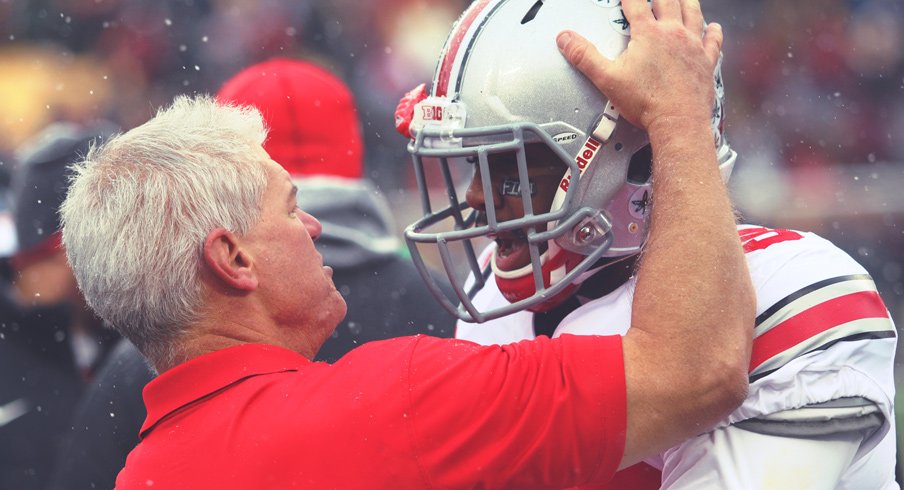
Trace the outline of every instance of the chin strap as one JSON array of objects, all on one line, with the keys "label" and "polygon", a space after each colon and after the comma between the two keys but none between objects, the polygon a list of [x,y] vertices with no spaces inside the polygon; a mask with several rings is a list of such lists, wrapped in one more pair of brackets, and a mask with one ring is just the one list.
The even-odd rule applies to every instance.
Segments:
[{"label": "chin strap", "polygon": [[[515,271],[502,271],[495,266],[495,251],[491,258],[491,265],[498,288],[504,297],[511,303],[529,298],[536,293],[532,266],[529,265]],[[541,255],[541,272],[544,288],[548,288],[552,285],[557,283],[565,273],[579,263],[582,257],[557,247],[551,242],[551,247]],[[535,312],[548,311],[567,299],[579,286],[575,284],[565,288],[562,292],[541,303],[532,306],[527,309]]]},{"label": "chin strap", "polygon": [[[592,276],[605,269],[628,260],[638,255],[638,253],[633,253],[618,258],[616,259],[598,266],[591,268],[579,276],[574,282],[576,285],[581,285]],[[605,258],[601,260],[609,260]],[[585,296],[589,298],[590,296]]]},{"label": "chin strap", "polygon": [[592,133],[595,138],[605,145],[609,140],[614,132],[618,119],[620,115],[616,108],[611,104],[607,104],[602,116],[596,127]]}]

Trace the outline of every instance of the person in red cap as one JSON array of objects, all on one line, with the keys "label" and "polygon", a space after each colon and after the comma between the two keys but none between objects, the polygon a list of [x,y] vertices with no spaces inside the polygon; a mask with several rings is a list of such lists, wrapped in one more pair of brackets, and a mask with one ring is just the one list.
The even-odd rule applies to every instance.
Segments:
[{"label": "person in red cap", "polygon": [[[275,59],[247,67],[226,81],[216,96],[223,103],[255,107],[261,112],[270,132],[263,146],[272,159],[288,171],[298,189],[298,206],[317,216],[323,227],[317,245],[326,265],[333,267],[333,280],[348,305],[348,313],[317,353],[316,360],[334,362],[351,349],[370,341],[421,333],[441,337],[451,337],[454,319],[436,305],[413,265],[399,253],[401,244],[386,200],[364,176],[364,151],[354,96],[341,80],[323,68],[304,60]],[[138,432],[146,415],[140,389],[154,377],[138,350],[126,340],[114,350],[79,405],[65,444],[58,457],[50,489],[85,488],[111,488],[128,452],[138,443]]]},{"label": "person in red cap", "polygon": [[353,95],[345,83],[329,71],[309,61],[284,58],[276,58],[247,67],[228,79],[217,92],[217,100],[233,104],[254,107],[260,110],[269,128],[269,135],[263,146],[267,153],[293,177],[329,176],[350,179],[362,179],[364,170],[364,151],[359,119]]}]

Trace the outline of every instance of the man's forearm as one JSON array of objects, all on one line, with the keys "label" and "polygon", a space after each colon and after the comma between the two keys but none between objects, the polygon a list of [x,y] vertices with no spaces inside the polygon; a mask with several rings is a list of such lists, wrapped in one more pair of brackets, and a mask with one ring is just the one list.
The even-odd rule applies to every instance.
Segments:
[{"label": "man's forearm", "polygon": [[[676,120],[671,127],[651,128],[650,136],[654,161],[653,201],[650,231],[639,270],[632,314],[632,327],[625,339],[626,375],[629,400],[628,429],[637,439],[628,442],[623,467],[635,462],[640,455],[635,449],[659,451],[706,430],[738,405],[747,393],[746,368],[749,359],[755,299],[735,226],[733,211],[719,173],[708,120]],[[643,383],[643,390],[634,390]]]},{"label": "man's forearm", "polygon": [[679,119],[668,121],[668,126],[650,128],[654,162],[653,200],[650,231],[638,276],[638,285],[634,303],[635,327],[661,336],[674,346],[660,362],[670,361],[684,367],[702,362],[734,369],[747,367],[749,358],[754,300],[753,291],[736,228],[733,209],[719,172],[708,119],[698,120]]},{"label": "man's forearm", "polygon": [[568,31],[557,38],[565,57],[592,81],[626,120],[647,131],[653,151],[653,200],[650,230],[640,265],[633,303],[631,327],[623,341],[628,402],[626,443],[622,467],[704,431],[740,404],[747,390],[746,366],[749,356],[755,308],[754,294],[734,222],[734,213],[719,174],[710,114],[715,100],[714,77],[723,39],[720,25],[705,25],[698,0],[659,0],[650,7],[643,0],[622,0],[621,7],[631,26],[631,39],[626,50],[613,60],[603,57],[592,44]]}]

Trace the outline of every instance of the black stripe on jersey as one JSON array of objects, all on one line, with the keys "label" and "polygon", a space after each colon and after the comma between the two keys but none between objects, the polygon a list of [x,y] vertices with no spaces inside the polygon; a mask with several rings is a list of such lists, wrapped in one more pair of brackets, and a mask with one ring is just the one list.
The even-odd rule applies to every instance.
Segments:
[{"label": "black stripe on jersey", "polygon": [[468,44],[462,56],[462,60],[457,78],[454,87],[454,91],[450,91],[448,87],[446,92],[447,96],[453,96],[454,100],[459,100],[460,89],[464,73],[467,66],[469,56],[474,44],[479,36],[484,26],[488,21],[503,4],[507,3],[506,1],[502,1],[494,5],[490,11],[486,13],[480,24],[476,28],[473,35]]},{"label": "black stripe on jersey", "polygon": [[857,274],[853,275],[840,276],[820,281],[812,284],[797,291],[778,301],[756,318],[755,323],[755,327],[760,327],[758,326],[773,315],[778,311],[792,302],[810,293],[827,286],[836,283],[854,280],[873,280],[869,274]]},{"label": "black stripe on jersey", "polygon": [[[860,333],[837,339],[832,340],[826,343],[799,355],[786,362],[782,367],[786,365],[792,360],[813,352],[826,350],[837,343],[842,342],[850,342],[864,340],[873,340],[889,338],[895,338],[895,331],[881,331],[879,332],[868,332]],[[749,383],[752,383],[777,371],[782,368],[781,367],[753,375],[749,376]]]}]

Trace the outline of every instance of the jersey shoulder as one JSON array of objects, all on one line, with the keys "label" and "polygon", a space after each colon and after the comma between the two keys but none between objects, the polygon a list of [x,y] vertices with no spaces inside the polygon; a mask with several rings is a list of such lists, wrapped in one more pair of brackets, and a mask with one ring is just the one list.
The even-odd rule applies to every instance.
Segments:
[{"label": "jersey shoulder", "polygon": [[750,371],[752,382],[784,366],[793,359],[826,349],[837,343],[861,340],[894,338],[895,330],[887,309],[867,271],[849,255],[824,238],[812,233],[744,225],[739,230],[757,297],[757,314]]},{"label": "jersey shoulder", "polygon": [[852,257],[829,241],[813,233],[748,225],[738,228],[757,298],[757,310],[749,371],[750,389],[748,397],[721,425],[737,425],[749,430],[753,427],[797,431],[798,436],[810,431],[814,435],[853,429],[870,433],[858,450],[858,459],[868,453],[890,434],[893,427],[894,363],[896,344],[895,325],[869,273]]},{"label": "jersey shoulder", "polygon": [[749,225],[742,225],[737,227],[752,279],[759,295],[765,295],[767,300],[773,296],[792,292],[801,287],[831,278],[850,275],[867,275],[867,271],[852,257],[829,241],[814,233]]}]

